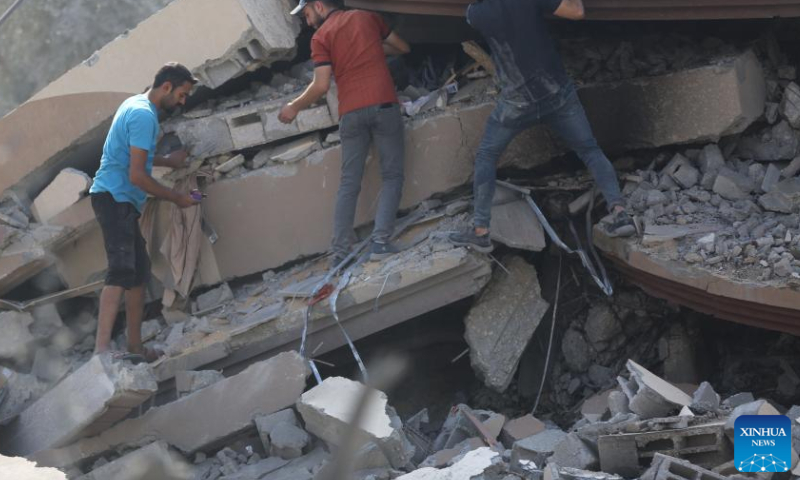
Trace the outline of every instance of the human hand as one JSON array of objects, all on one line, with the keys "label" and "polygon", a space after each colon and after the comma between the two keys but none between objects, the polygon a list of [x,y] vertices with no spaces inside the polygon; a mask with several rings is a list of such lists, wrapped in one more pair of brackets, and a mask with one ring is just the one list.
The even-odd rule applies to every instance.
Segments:
[{"label": "human hand", "polygon": [[285,124],[289,124],[293,122],[297,116],[299,112],[297,111],[295,107],[290,104],[286,104],[281,110],[278,117],[281,122]]},{"label": "human hand", "polygon": [[198,205],[199,205],[201,201],[197,199],[190,194],[178,194],[174,202],[179,208],[183,209]]}]

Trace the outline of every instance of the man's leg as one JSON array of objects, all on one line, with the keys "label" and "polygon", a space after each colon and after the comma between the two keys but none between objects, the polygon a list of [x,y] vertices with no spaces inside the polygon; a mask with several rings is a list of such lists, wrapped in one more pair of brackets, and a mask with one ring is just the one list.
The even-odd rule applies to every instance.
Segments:
[{"label": "man's leg", "polygon": [[496,174],[497,162],[509,144],[525,127],[510,127],[503,124],[500,119],[503,118],[502,109],[502,103],[498,105],[488,119],[482,139],[476,155],[473,187],[474,201],[474,213],[473,224],[474,228],[466,232],[450,235],[450,241],[457,245],[469,246],[479,251],[487,252],[492,250],[492,245],[488,236],[491,220],[491,211],[496,184]]},{"label": "man's leg", "polygon": [[145,288],[143,284],[125,291],[125,300],[127,331],[127,348],[129,352],[137,354],[143,354],[143,348],[141,334],[141,326],[143,318],[145,298]]},{"label": "man's leg", "polygon": [[616,236],[626,236],[633,235],[636,230],[635,224],[625,210],[625,202],[621,193],[616,173],[613,166],[598,145],[576,91],[573,92],[563,107],[542,119],[578,156],[585,165],[593,177],[607,204],[611,217],[608,228],[609,233]]},{"label": "man's leg", "polygon": [[342,118],[340,124],[340,132],[342,147],[342,158],[341,179],[336,201],[334,221],[334,234],[332,247],[335,258],[343,258],[349,253],[353,236],[353,230],[358,197],[360,192],[365,163],[371,140],[367,122],[368,114],[368,108],[346,113]]},{"label": "man's leg", "polygon": [[389,244],[394,228],[397,213],[402,195],[404,179],[404,166],[405,150],[404,125],[398,104],[390,107],[377,109],[373,133],[380,158],[382,184],[378,203],[372,240],[377,245],[373,245],[372,259],[379,259],[397,252]]},{"label": "man's leg", "polygon": [[101,292],[98,323],[95,347],[95,353],[98,354],[108,351],[116,318],[118,314],[124,290],[124,288],[117,286],[106,285]]}]

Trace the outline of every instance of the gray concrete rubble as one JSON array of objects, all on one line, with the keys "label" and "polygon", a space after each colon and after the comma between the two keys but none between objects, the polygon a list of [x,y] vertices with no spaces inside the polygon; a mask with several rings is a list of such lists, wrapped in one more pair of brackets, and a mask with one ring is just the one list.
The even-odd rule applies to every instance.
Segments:
[{"label": "gray concrete rubble", "polygon": [[470,349],[470,356],[473,367],[486,385],[500,392],[505,391],[513,379],[521,356],[542,318],[549,308],[549,304],[542,298],[536,269],[519,256],[502,259],[506,269],[496,268],[491,280],[470,311],[465,320],[466,331],[465,337]]},{"label": "gray concrete rubble", "polygon": [[87,194],[92,184],[92,179],[84,172],[71,168],[66,168],[60,172],[52,182],[37,196],[32,205],[31,211],[36,220],[42,223],[46,223],[50,219],[70,206],[76,203]]},{"label": "gray concrete rubble", "polygon": [[716,393],[711,385],[707,382],[703,382],[698,389],[694,392],[691,407],[691,409],[699,413],[713,413],[718,411],[720,406],[720,396]]},{"label": "gray concrete rubble", "polygon": [[397,480],[440,480],[463,479],[491,478],[482,475],[491,475],[491,470],[502,471],[503,467],[502,455],[488,448],[484,447],[467,453],[463,458],[453,465],[444,469],[438,469],[427,467],[419,469],[405,475],[400,476]]},{"label": "gray concrete rubble", "polygon": [[[104,431],[95,437],[85,438],[63,448],[39,452],[34,457],[40,464],[59,467],[66,467],[115,449],[136,447],[148,443],[148,439],[159,438],[185,454],[190,454],[215,442],[250,428],[254,416],[272,413],[292,405],[299,397],[305,387],[306,377],[309,373],[304,360],[294,352],[288,352],[254,364],[242,372],[201,390],[163,406],[151,409],[140,417],[127,420]],[[224,411],[215,410],[220,405],[225,405]],[[208,411],[218,411],[217,415],[208,415]]]},{"label": "gray concrete rubble", "polygon": [[[158,390],[151,368],[146,365],[133,366],[113,359],[108,355],[100,355],[93,358],[21,413],[18,419],[8,427],[3,436],[0,446],[4,451],[18,455],[29,455],[48,449],[61,447],[81,437],[98,433],[105,430],[126,416],[130,411],[143,403]],[[81,397],[81,402],[72,400]]]},{"label": "gray concrete rubble", "polygon": [[600,460],[596,452],[583,440],[575,433],[570,433],[556,446],[554,454],[551,460],[556,464],[563,467],[575,468],[582,470],[597,470],[600,466]]},{"label": "gray concrete rubble", "polygon": [[527,461],[531,461],[540,468],[544,465],[545,461],[554,454],[559,446],[567,437],[566,433],[557,429],[549,429],[518,441],[513,444],[512,449],[511,462],[512,466],[518,465],[522,462]]},{"label": "gray concrete rubble", "polygon": [[35,463],[29,461],[21,457],[9,457],[0,455],[0,470],[6,478],[13,479],[44,480],[67,480],[65,473],[53,468],[38,467]]},{"label": "gray concrete rubble", "polygon": [[727,477],[717,474],[709,470],[696,466],[689,462],[680,460],[666,455],[656,454],[650,467],[640,478],[642,480],[693,480],[701,479],[716,480],[722,480]]},{"label": "gray concrete rubble", "polygon": [[724,433],[724,423],[715,423],[674,430],[669,430],[654,432],[611,435],[600,437],[598,443],[601,469],[605,472],[619,474],[626,477],[641,475],[640,465],[648,465],[656,452],[687,460],[707,468],[712,468],[728,460],[732,455],[732,446]]},{"label": "gray concrete rubble", "polygon": [[341,446],[349,424],[352,420],[355,409],[364,394],[368,396],[362,420],[356,428],[354,443],[360,446],[372,441],[376,444],[392,466],[399,468],[406,466],[414,454],[414,447],[410,444],[402,430],[402,423],[392,408],[388,406],[386,395],[382,392],[370,389],[362,384],[340,377],[332,377],[305,393],[297,402],[297,408],[302,417],[309,432],[332,445]]},{"label": "gray concrete rubble", "polygon": [[685,406],[689,406],[692,402],[692,398],[678,388],[658,377],[651,372],[630,359],[627,364],[630,375],[628,380],[621,377],[618,378],[619,383],[629,400],[629,407],[631,411],[643,418],[663,417],[680,409]]},{"label": "gray concrete rubble", "polygon": [[85,475],[78,478],[78,480],[149,480],[153,479],[166,480],[192,480],[194,476],[193,468],[176,452],[172,451],[164,441],[159,441],[134,451],[100,467]]}]

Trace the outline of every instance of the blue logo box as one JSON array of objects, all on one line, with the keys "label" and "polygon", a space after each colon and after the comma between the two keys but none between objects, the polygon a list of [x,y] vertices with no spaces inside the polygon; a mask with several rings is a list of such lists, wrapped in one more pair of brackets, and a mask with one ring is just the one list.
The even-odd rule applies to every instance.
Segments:
[{"label": "blue logo box", "polygon": [[791,468],[791,420],[783,415],[745,415],[736,419],[735,424],[734,459],[736,468],[741,472],[785,472]]}]

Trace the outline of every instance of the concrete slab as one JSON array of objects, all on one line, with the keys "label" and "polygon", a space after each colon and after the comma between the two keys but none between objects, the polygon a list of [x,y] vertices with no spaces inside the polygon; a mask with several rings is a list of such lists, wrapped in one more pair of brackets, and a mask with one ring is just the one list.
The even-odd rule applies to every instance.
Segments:
[{"label": "concrete slab", "polygon": [[192,466],[178,454],[170,449],[166,442],[158,441],[134,451],[100,467],[85,475],[81,476],[76,480],[149,480],[153,479],[164,480],[190,480],[194,478],[194,474]]},{"label": "concrete slab", "polygon": [[366,404],[362,419],[355,434],[354,444],[359,447],[371,442],[378,446],[394,468],[400,468],[408,464],[414,453],[414,449],[406,438],[402,430],[402,423],[388,404],[387,396],[382,392],[372,389],[360,383],[341,377],[330,377],[321,384],[302,395],[296,406],[304,421],[307,430],[319,438],[334,446],[342,446],[342,442],[351,422],[356,408],[361,401],[362,396],[367,395],[369,399]]},{"label": "concrete slab", "polygon": [[500,205],[493,205],[492,210],[491,239],[512,248],[533,251],[542,251],[546,245],[543,229],[538,219],[526,201],[520,200]]},{"label": "concrete slab", "polygon": [[665,417],[685,406],[691,405],[692,397],[688,395],[675,386],[665,381],[632,360],[628,360],[627,367],[630,373],[630,380],[618,379],[623,391],[628,397],[630,402],[629,409],[644,419],[660,417]]},{"label": "concrete slab", "polygon": [[[0,181],[0,192],[26,179],[26,184],[17,187],[36,193],[50,182],[62,167],[97,166],[108,123],[119,105],[127,96],[140,93],[151,83],[154,73],[165,63],[177,59],[202,78],[207,86],[216,87],[228,80],[256,67],[292,57],[295,51],[295,40],[300,28],[299,20],[289,15],[290,6],[287,0],[176,0],[126,34],[119,37],[42,90],[30,100],[0,120],[0,168],[4,173]],[[159,48],[168,43],[170,48]]]},{"label": "concrete slab", "polygon": [[520,358],[543,316],[549,308],[549,303],[542,299],[536,268],[521,257],[515,256],[503,259],[507,271],[500,268],[496,269],[491,280],[470,311],[465,319],[465,338],[470,347],[470,357],[473,368],[486,385],[499,392],[505,391],[513,380]]},{"label": "concrete slab", "polygon": [[56,177],[36,198],[33,202],[31,211],[35,219],[41,223],[46,223],[53,217],[79,201],[88,191],[92,184],[92,179],[84,172],[71,168],[64,168]]},{"label": "concrete slab", "polygon": [[0,440],[0,447],[6,452],[17,455],[28,455],[47,449],[61,447],[78,438],[104,430],[123,418],[134,408],[139,406],[157,391],[157,386],[151,370],[146,364],[136,366],[113,360],[107,355],[94,357],[21,413],[18,419],[9,426]]},{"label": "concrete slab", "polygon": [[641,78],[614,84],[604,84],[582,88],[579,93],[596,136],[603,148],[611,152],[642,148],[653,148],[667,145],[715,141],[724,136],[742,132],[763,113],[766,97],[766,87],[761,65],[752,50],[740,55],[721,60],[713,65],[691,69],[657,77]]},{"label": "concrete slab", "polygon": [[487,447],[483,447],[468,453],[458,462],[452,466],[444,469],[429,468],[429,467],[419,469],[405,475],[398,477],[397,480],[442,480],[478,478],[494,466],[502,463],[502,458],[500,454],[492,450]]},{"label": "concrete slab", "polygon": [[527,415],[506,422],[501,432],[500,439],[506,447],[512,446],[515,442],[532,436],[542,432],[546,429],[545,424],[528,413]]},{"label": "concrete slab", "polygon": [[67,467],[82,461],[96,457],[112,449],[127,448],[145,445],[154,438],[162,439],[185,454],[190,454],[251,427],[253,416],[275,412],[292,405],[304,390],[306,378],[309,372],[304,360],[296,352],[286,352],[265,361],[255,363],[241,373],[164,406],[151,409],[140,417],[124,421],[94,437],[82,439],[65,448],[40,452],[32,457],[44,466]]}]

